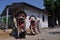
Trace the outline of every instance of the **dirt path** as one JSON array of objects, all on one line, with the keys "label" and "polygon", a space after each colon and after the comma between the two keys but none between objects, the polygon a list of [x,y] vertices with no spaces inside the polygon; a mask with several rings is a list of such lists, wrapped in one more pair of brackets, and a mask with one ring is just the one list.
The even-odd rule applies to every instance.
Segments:
[{"label": "dirt path", "polygon": [[60,28],[56,28],[54,29],[41,29],[41,32],[35,35],[26,35],[26,38],[24,39],[16,39],[13,37],[8,36],[7,37],[8,33],[7,34],[3,33],[5,36],[3,37],[1,33],[3,32],[0,31],[0,40],[60,40]]}]

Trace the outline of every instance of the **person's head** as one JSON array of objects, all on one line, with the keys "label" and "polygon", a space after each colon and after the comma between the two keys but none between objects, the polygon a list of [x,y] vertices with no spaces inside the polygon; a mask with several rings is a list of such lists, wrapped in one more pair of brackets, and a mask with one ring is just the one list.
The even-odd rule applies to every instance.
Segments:
[{"label": "person's head", "polygon": [[34,20],[35,22],[36,18],[36,17],[32,15],[33,16],[30,16],[29,20]]},{"label": "person's head", "polygon": [[24,23],[26,18],[26,13],[23,11],[19,11],[16,15],[16,16],[20,23]]},{"label": "person's head", "polygon": [[26,14],[24,11],[19,11],[16,15],[17,17],[21,17],[26,18],[27,15]]}]

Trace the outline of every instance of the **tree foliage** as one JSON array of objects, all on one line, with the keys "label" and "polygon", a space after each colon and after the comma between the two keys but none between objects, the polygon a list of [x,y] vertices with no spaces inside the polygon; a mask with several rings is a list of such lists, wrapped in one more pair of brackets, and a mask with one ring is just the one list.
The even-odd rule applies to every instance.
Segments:
[{"label": "tree foliage", "polygon": [[56,0],[56,11],[59,18],[60,18],[60,0]]},{"label": "tree foliage", "polygon": [[60,0],[44,0],[44,5],[46,10],[51,13],[55,13],[60,19]]},{"label": "tree foliage", "polygon": [[[2,19],[5,24],[6,24],[6,17],[5,15]],[[12,23],[11,22],[11,20],[9,16],[8,18],[8,24]]]}]

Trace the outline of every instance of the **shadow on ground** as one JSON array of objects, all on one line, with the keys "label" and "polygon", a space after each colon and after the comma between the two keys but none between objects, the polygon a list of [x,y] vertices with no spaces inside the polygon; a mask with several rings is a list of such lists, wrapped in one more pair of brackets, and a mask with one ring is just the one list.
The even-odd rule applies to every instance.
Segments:
[{"label": "shadow on ground", "polygon": [[49,34],[60,34],[60,32],[49,32]]}]

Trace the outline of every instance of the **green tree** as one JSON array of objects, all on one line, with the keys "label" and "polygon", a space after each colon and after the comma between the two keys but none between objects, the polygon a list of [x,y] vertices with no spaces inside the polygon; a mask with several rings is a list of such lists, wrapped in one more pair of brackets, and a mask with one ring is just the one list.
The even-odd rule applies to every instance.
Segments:
[{"label": "green tree", "polygon": [[56,7],[55,8],[54,0],[44,0],[45,11],[46,9],[48,12],[53,13],[53,11],[54,11]]},{"label": "green tree", "polygon": [[59,18],[60,16],[60,0],[56,0],[56,11]]},{"label": "green tree", "polygon": [[44,0],[45,11],[46,9],[49,13],[50,11],[51,17],[51,24],[54,25],[56,24],[56,21],[57,17],[60,18],[60,0]]},{"label": "green tree", "polygon": [[[5,15],[2,19],[5,25],[6,25],[6,17]],[[10,15],[8,18],[8,24],[12,23],[11,22]]]},{"label": "green tree", "polygon": [[56,0],[56,11],[59,22],[60,25],[60,0]]}]

